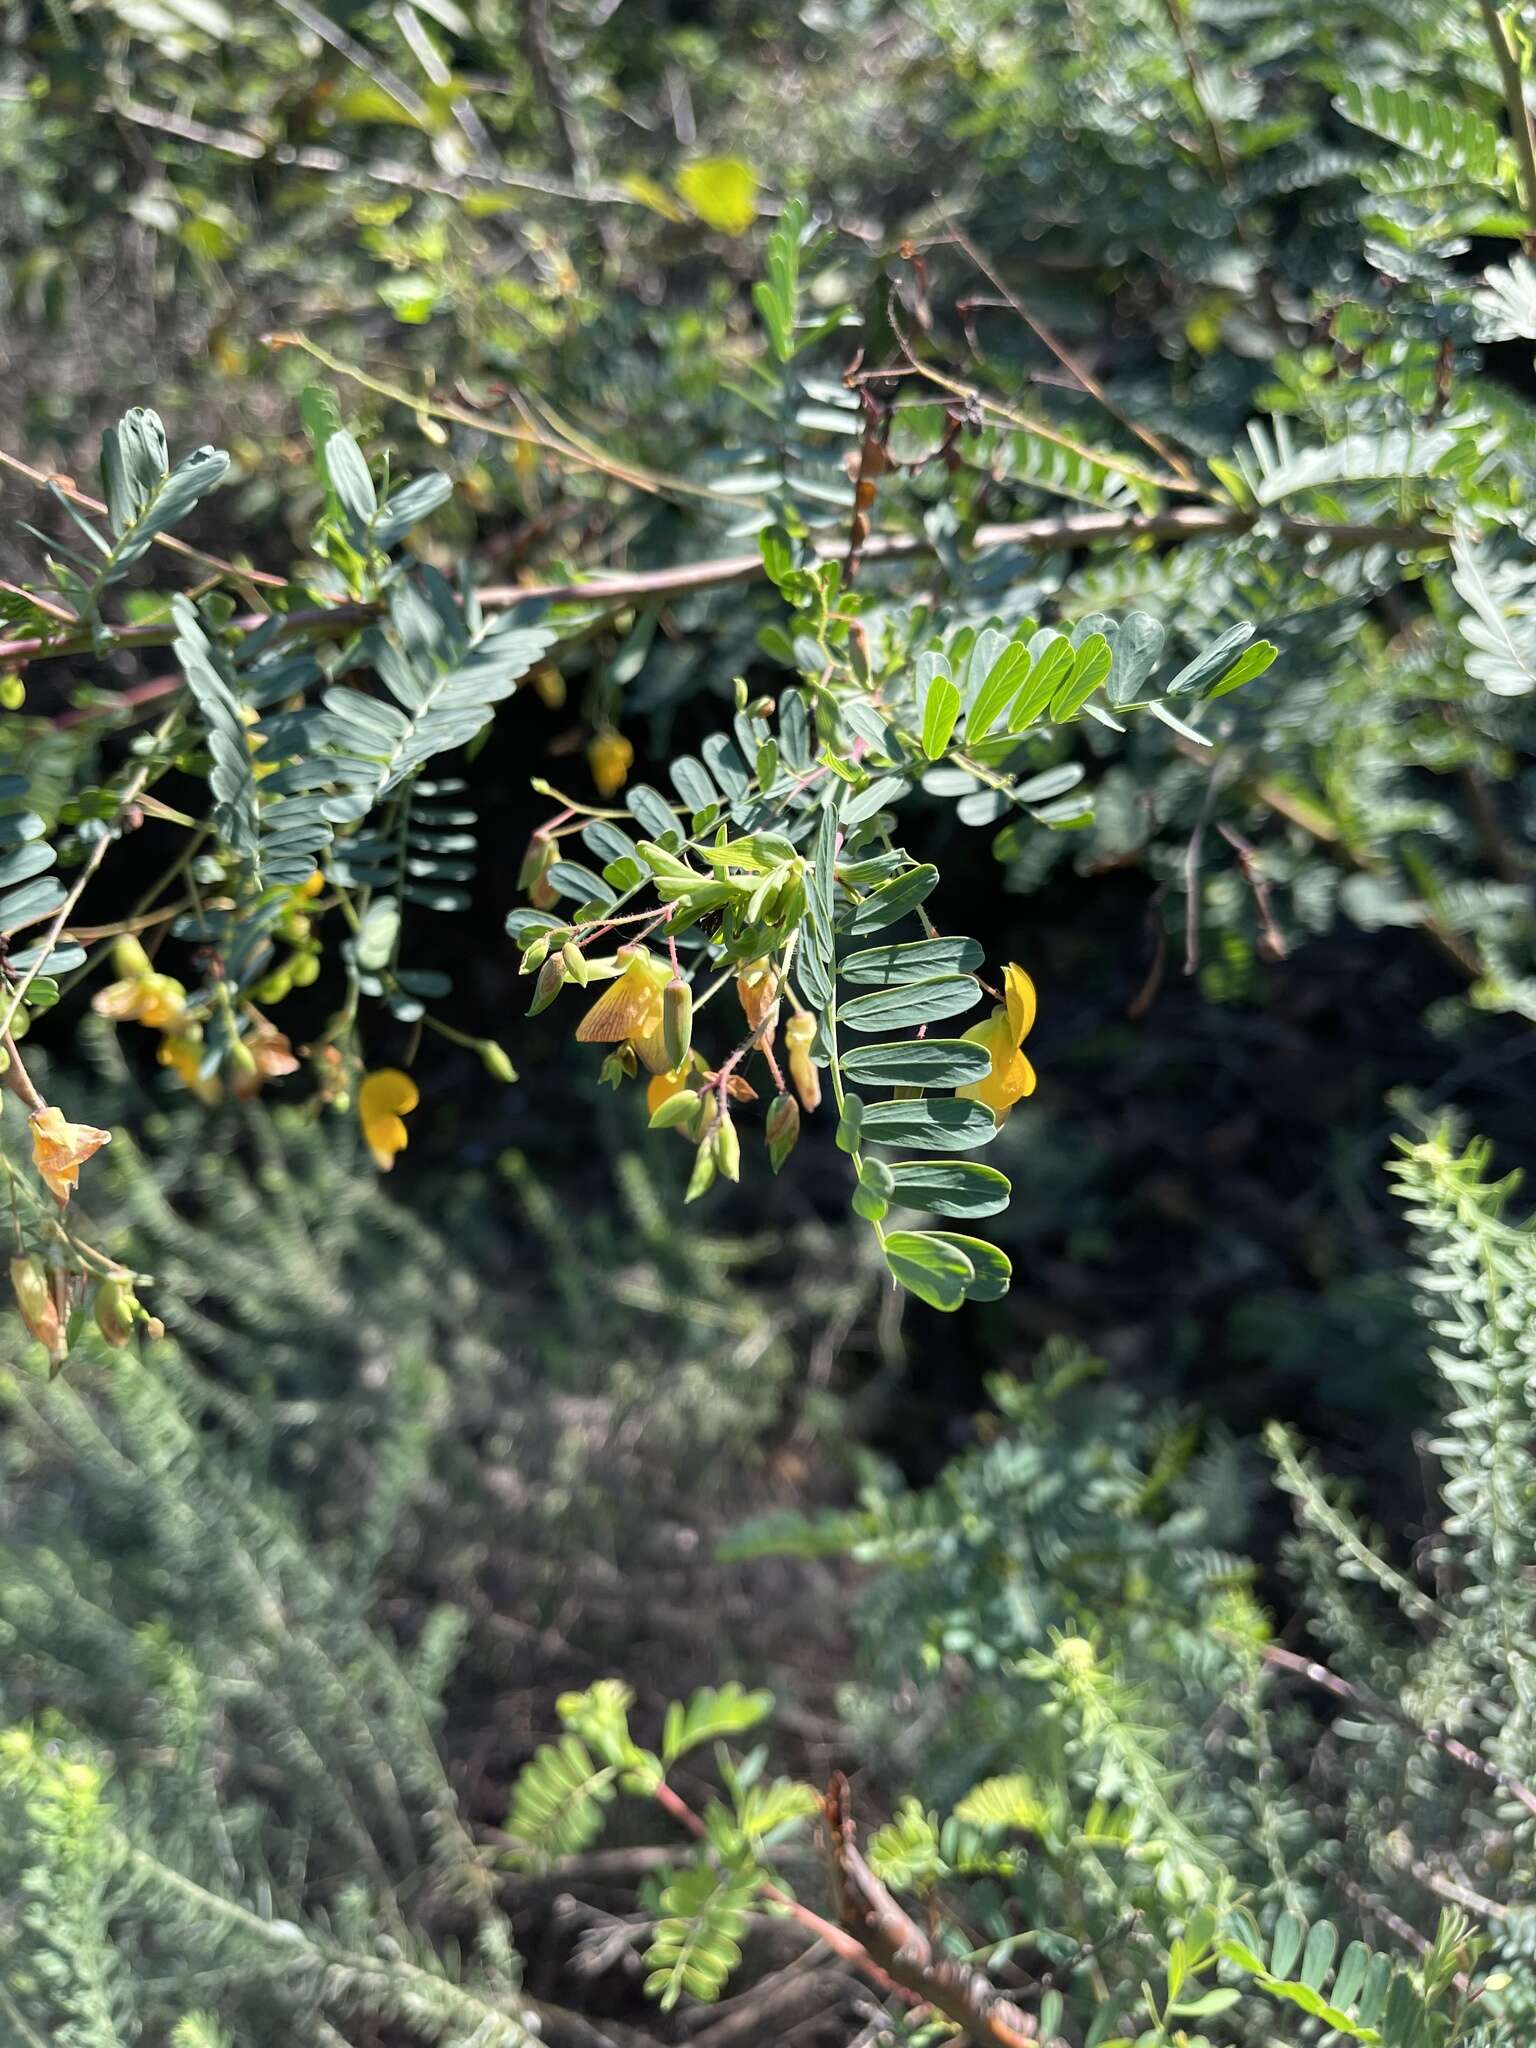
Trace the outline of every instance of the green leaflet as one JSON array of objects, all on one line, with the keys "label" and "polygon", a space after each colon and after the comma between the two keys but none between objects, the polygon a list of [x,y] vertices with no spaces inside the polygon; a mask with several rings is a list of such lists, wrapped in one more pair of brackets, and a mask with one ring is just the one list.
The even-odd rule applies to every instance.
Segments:
[{"label": "green leaflet", "polygon": [[939,758],[949,745],[961,706],[960,690],[946,674],[936,674],[931,680],[923,703],[922,744],[924,752],[930,761]]},{"label": "green leaflet", "polygon": [[[927,980],[936,976],[971,973],[984,962],[984,949],[973,939],[961,937],[934,939],[869,948],[852,953],[838,963],[838,977],[846,983],[882,987]],[[1082,771],[1077,769],[1073,779],[1079,779]]]},{"label": "green leaflet", "polygon": [[852,936],[861,936],[887,927],[913,911],[932,891],[939,879],[937,867],[921,865],[877,887],[843,916],[842,928]]},{"label": "green leaflet", "polygon": [[965,1257],[972,1267],[972,1278],[966,1283],[966,1299],[980,1302],[1000,1299],[1007,1293],[1012,1273],[1011,1261],[1001,1250],[985,1241],[961,1234],[945,1232],[932,1235]]},{"label": "green leaflet", "polygon": [[1018,693],[1030,668],[1030,659],[1027,647],[1016,641],[1006,645],[991,667],[967,714],[964,730],[964,740],[967,745],[986,736],[1012,697]]},{"label": "green leaflet", "polygon": [[1238,652],[1253,638],[1254,626],[1245,620],[1229,628],[1178,671],[1165,687],[1165,695],[1172,696],[1195,689],[1220,674]]},{"label": "green leaflet", "polygon": [[839,1022],[851,1030],[869,1034],[913,1027],[963,1013],[975,1006],[980,996],[980,987],[971,976],[949,976],[893,986],[850,999],[839,1009]]},{"label": "green leaflet", "polygon": [[851,1048],[842,1053],[839,1064],[844,1077],[858,1085],[951,1088],[980,1079],[990,1071],[990,1054],[983,1048],[963,1040],[913,1039]]},{"label": "green leaflet", "polygon": [[885,1259],[894,1279],[907,1290],[940,1311],[953,1312],[965,1301],[967,1284],[974,1278],[974,1270],[964,1252],[934,1234],[904,1231],[889,1234],[884,1241]]},{"label": "green leaflet", "polygon": [[1112,652],[1108,641],[1102,633],[1091,633],[1076,651],[1071,670],[1051,700],[1050,713],[1053,722],[1063,722],[1075,716],[1090,695],[1109,675],[1112,664]]},{"label": "green leaflet", "polygon": [[976,1161],[962,1160],[900,1161],[889,1168],[893,1183],[892,1201],[936,1215],[958,1217],[981,1217],[1005,1211],[1011,1194],[1011,1183],[1001,1171]]},{"label": "green leaflet", "polygon": [[970,1100],[940,1097],[932,1099],[900,1100],[867,1105],[863,1111],[862,1134],[864,1141],[923,1151],[974,1150],[991,1142],[999,1128],[986,1105]]}]

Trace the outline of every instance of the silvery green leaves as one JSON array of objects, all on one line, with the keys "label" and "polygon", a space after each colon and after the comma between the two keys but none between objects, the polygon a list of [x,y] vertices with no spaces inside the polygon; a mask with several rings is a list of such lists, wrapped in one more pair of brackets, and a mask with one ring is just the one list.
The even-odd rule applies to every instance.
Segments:
[{"label": "silvery green leaves", "polygon": [[1499,560],[1490,548],[1462,535],[1454,542],[1452,583],[1467,608],[1457,621],[1469,651],[1466,658],[1467,671],[1496,696],[1522,696],[1536,689],[1536,576],[1528,563]]},{"label": "silvery green leaves", "polygon": [[253,892],[297,886],[313,872],[317,855],[331,837],[322,801],[311,793],[292,794],[280,771],[259,782],[253,747],[260,748],[267,737],[244,705],[241,679],[233,659],[211,641],[193,605],[178,594],[171,606],[176,632],[173,648],[185,677],[211,757],[210,786],[214,801],[213,824],[223,843],[243,863]]},{"label": "silvery green leaves", "polygon": [[114,580],[143,555],[155,538],[180,522],[227,475],[230,459],[226,452],[207,446],[199,447],[172,468],[164,428],[159,416],[148,408],[133,408],[103,436],[100,467],[112,538],[108,571],[99,578],[104,583]]},{"label": "silvery green leaves", "polygon": [[[893,1209],[910,1209],[942,1217],[981,1217],[1006,1208],[1011,1186],[1003,1173],[953,1156],[887,1160],[874,1147],[930,1155],[966,1153],[990,1144],[1000,1127],[990,1107],[954,1092],[983,1080],[993,1068],[990,1049],[967,1039],[930,1033],[932,1027],[973,1011],[984,994],[972,971],[982,964],[983,950],[972,938],[935,936],[854,948],[837,963],[838,984],[855,991],[841,998],[836,1014],[839,1077],[852,1089],[890,1088],[889,1098],[872,1100],[863,1092],[845,1095],[838,1142],[853,1157],[858,1180],[852,1206],[877,1229],[892,1279],[929,1305],[947,1311],[1000,1296],[1007,1288],[1010,1262],[995,1247],[950,1232],[883,1227]],[[916,911],[936,871],[910,865],[840,914],[840,930],[870,929],[870,901],[899,905],[890,923]],[[873,1044],[843,1044],[844,1033],[876,1038]],[[876,1037],[894,1031],[915,1033],[904,1037]]]},{"label": "silvery green leaves", "polygon": [[433,569],[423,568],[391,585],[386,625],[365,635],[360,654],[374,666],[389,695],[376,697],[349,684],[333,684],[321,693],[326,715],[309,730],[317,755],[308,768],[343,791],[327,806],[334,823],[359,820],[437,755],[472,741],[491,717],[494,704],[505,698],[558,637],[554,627],[524,623],[513,610],[472,636],[450,587]]},{"label": "silvery green leaves", "polygon": [[[29,787],[23,775],[0,775],[0,936],[11,942],[15,935],[54,916],[66,897],[65,887],[51,872],[57,857],[46,841],[44,819],[25,805]],[[46,963],[54,972],[65,972],[85,959],[82,948],[67,941],[52,948],[11,945],[6,956],[11,970],[23,975]]]}]

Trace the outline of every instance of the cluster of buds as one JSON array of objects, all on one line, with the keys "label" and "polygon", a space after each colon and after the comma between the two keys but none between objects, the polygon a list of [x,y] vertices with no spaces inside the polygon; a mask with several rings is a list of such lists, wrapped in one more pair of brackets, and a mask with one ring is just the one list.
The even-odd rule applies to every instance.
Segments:
[{"label": "cluster of buds", "polygon": [[34,1251],[11,1258],[9,1272],[15,1304],[26,1328],[48,1353],[51,1375],[58,1372],[88,1313],[101,1338],[114,1349],[128,1346],[138,1328],[153,1340],[164,1336],[164,1324],[146,1310],[135,1292],[135,1275],[121,1269],[98,1276],[48,1261]]}]

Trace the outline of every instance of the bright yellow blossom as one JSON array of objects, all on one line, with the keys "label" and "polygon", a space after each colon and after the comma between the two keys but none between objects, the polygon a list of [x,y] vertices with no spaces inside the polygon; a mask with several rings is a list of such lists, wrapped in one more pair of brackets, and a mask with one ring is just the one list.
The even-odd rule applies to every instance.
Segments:
[{"label": "bright yellow blossom", "polygon": [[390,1171],[395,1155],[406,1147],[409,1137],[402,1117],[416,1108],[420,1100],[418,1088],[408,1075],[396,1069],[381,1069],[366,1075],[358,1090],[357,1107],[364,1136],[379,1171]]},{"label": "bright yellow blossom", "polygon": [[66,1204],[78,1183],[80,1166],[110,1140],[110,1132],[95,1127],[68,1123],[58,1107],[49,1107],[31,1114],[30,1121],[33,1143],[33,1161],[40,1175],[60,1204]]},{"label": "bright yellow blossom", "polygon": [[667,964],[641,947],[621,949],[619,957],[629,954],[621,974],[607,986],[579,1023],[575,1036],[579,1042],[630,1046],[653,1076],[670,1072],[664,1025],[664,992],[671,975]]},{"label": "bright yellow blossom", "polygon": [[599,793],[605,798],[613,796],[624,786],[634,758],[634,748],[628,739],[613,730],[598,733],[590,742],[587,749],[588,762],[593,781]]},{"label": "bright yellow blossom", "polygon": [[1032,1094],[1036,1086],[1036,1072],[1020,1048],[1033,1025],[1036,1013],[1036,997],[1033,982],[1022,968],[1011,962],[1004,970],[1004,1005],[994,1009],[988,1020],[964,1032],[963,1039],[986,1048],[992,1061],[989,1074],[974,1082],[963,1084],[954,1091],[959,1098],[978,1100],[991,1109],[998,1123],[1005,1121],[1016,1101]]}]

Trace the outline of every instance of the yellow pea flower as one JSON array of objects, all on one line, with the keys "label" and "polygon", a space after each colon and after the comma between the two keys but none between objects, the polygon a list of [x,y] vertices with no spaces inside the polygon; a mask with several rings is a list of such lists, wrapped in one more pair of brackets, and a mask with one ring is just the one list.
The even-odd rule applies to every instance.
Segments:
[{"label": "yellow pea flower", "polygon": [[597,790],[605,798],[613,796],[624,786],[634,758],[634,748],[628,739],[615,731],[605,731],[596,735],[588,745],[587,754],[590,771]]},{"label": "yellow pea flower", "polygon": [[575,1034],[578,1042],[630,1046],[653,1076],[671,1071],[664,1030],[664,992],[671,975],[669,966],[643,948],[621,948],[619,957],[629,956],[621,973],[604,990],[579,1023]]},{"label": "yellow pea flower", "polygon": [[172,1033],[162,1037],[157,1053],[158,1063],[174,1072],[180,1081],[207,1106],[217,1105],[222,1099],[224,1089],[217,1075],[204,1076],[201,1072],[202,1052],[202,1027],[195,1027],[191,1032]]},{"label": "yellow pea flower", "polygon": [[1032,1094],[1036,1086],[1036,1072],[1020,1048],[1036,1018],[1036,993],[1030,977],[1018,964],[1010,963],[1004,970],[1004,1004],[993,1011],[988,1019],[961,1034],[965,1040],[986,1048],[991,1060],[991,1072],[977,1081],[960,1085],[955,1092],[958,1098],[978,1100],[991,1109],[998,1123],[1005,1121],[1016,1101]]},{"label": "yellow pea flower", "polygon": [[41,1177],[61,1205],[66,1204],[78,1183],[80,1166],[110,1140],[110,1132],[95,1127],[70,1123],[56,1106],[33,1113],[29,1120],[32,1132],[33,1161]]},{"label": "yellow pea flower", "polygon": [[420,1100],[418,1088],[408,1075],[396,1069],[381,1069],[367,1075],[358,1089],[357,1108],[365,1139],[379,1171],[390,1171],[395,1155],[406,1147],[409,1137],[402,1117],[416,1108]]},{"label": "yellow pea flower", "polygon": [[96,1013],[114,1022],[135,1021],[157,1030],[174,1030],[186,1013],[186,989],[176,978],[156,972],[138,939],[131,935],[120,938],[114,949],[114,962],[119,978],[96,993],[91,1004]]}]

